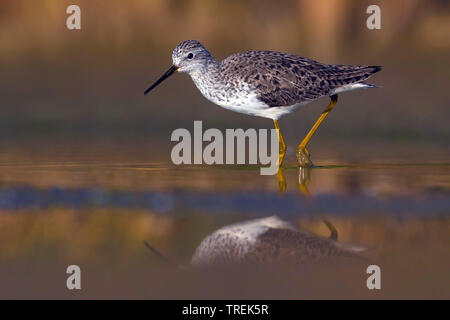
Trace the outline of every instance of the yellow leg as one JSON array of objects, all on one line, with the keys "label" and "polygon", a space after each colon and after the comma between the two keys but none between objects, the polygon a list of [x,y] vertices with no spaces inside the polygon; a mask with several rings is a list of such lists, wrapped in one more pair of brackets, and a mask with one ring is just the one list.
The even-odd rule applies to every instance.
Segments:
[{"label": "yellow leg", "polygon": [[284,194],[286,190],[287,186],[285,178],[283,172],[283,168],[279,167],[277,174],[279,190],[279,194]]},{"label": "yellow leg", "polygon": [[311,169],[310,168],[300,167],[299,169],[298,182],[297,186],[301,193],[305,196],[310,196],[310,193],[308,187],[310,180]]},{"label": "yellow leg", "polygon": [[278,167],[281,167],[285,154],[286,150],[286,146],[278,124],[277,120],[272,120],[274,121],[275,129],[277,129],[278,133],[279,148]]},{"label": "yellow leg", "polygon": [[337,102],[337,95],[332,95],[330,104],[327,107],[322,113],[318,119],[310,130],[306,136],[299,145],[297,149],[297,155],[299,166],[304,167],[312,167],[312,163],[310,159],[310,154],[306,147],[315,132],[322,122],[326,117],[331,110],[333,109]]}]

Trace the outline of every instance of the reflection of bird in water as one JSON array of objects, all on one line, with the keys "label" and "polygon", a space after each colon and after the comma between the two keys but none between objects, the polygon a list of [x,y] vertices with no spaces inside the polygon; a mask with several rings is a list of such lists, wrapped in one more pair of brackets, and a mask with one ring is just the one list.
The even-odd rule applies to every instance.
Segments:
[{"label": "reflection of bird in water", "polygon": [[[309,193],[308,185],[311,179],[311,168],[299,167],[299,170],[297,183],[297,187],[300,191],[302,195],[306,196],[310,196],[310,191]],[[278,182],[279,194],[283,194],[286,192],[287,186],[283,168],[279,168],[278,172],[277,173]]]},{"label": "reflection of bird in water", "polygon": [[291,224],[276,217],[276,216],[242,222],[223,227],[205,238],[197,248],[190,263],[195,266],[203,266],[242,262],[260,262],[291,261],[299,263],[311,261],[323,258],[338,257],[356,257],[366,248],[337,242],[337,231],[331,223],[325,221],[331,232],[330,238],[325,238],[306,231],[297,229]]}]

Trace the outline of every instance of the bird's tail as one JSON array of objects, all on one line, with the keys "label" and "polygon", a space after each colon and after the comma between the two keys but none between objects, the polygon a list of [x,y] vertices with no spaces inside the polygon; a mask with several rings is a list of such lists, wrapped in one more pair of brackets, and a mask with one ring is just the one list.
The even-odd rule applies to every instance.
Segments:
[{"label": "bird's tail", "polygon": [[330,68],[328,76],[328,80],[334,88],[340,87],[351,84],[357,83],[361,83],[370,77],[374,74],[381,70],[381,66],[365,66],[343,65],[337,65]]}]

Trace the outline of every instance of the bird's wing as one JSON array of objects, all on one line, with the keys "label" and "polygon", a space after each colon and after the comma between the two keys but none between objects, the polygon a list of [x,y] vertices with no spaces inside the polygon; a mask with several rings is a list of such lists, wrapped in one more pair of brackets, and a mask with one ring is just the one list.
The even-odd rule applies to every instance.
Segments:
[{"label": "bird's wing", "polygon": [[312,101],[324,96],[330,95],[333,89],[349,84],[360,82],[381,69],[379,67],[369,66],[335,65],[323,64],[313,60],[293,55],[269,51],[250,51],[230,56],[221,63],[223,73],[229,77],[237,77],[257,90],[259,99],[271,107],[291,106],[299,103]]}]

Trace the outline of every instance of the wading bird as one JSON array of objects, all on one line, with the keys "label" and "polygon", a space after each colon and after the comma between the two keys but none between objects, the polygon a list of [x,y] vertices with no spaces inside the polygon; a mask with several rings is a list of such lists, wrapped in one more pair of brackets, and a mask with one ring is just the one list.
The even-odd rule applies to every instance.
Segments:
[{"label": "wading bird", "polygon": [[320,116],[306,136],[299,145],[296,153],[299,166],[311,168],[312,164],[307,146],[314,133],[325,118],[337,103],[339,93],[357,89],[377,87],[363,81],[380,70],[380,66],[335,65],[322,63],[298,56],[279,52],[265,51],[251,51],[234,54],[219,62],[210,54],[200,42],[193,40],[188,40],[179,44],[173,51],[172,56],[173,64],[164,75],[145,91],[145,95],[175,72],[184,72],[188,73],[203,96],[212,102],[226,109],[250,115],[263,117],[272,119],[278,132],[279,146],[278,166],[281,166],[286,152],[286,146],[277,121],[283,116],[291,113],[298,108],[322,97],[329,96],[331,101]]}]

